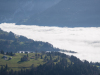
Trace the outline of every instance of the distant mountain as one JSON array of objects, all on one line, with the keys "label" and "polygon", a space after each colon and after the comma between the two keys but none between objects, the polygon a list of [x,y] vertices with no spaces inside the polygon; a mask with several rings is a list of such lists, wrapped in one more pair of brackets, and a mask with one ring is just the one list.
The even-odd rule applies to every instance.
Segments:
[{"label": "distant mountain", "polygon": [[52,6],[58,3],[60,0],[49,0],[51,1],[47,0],[41,0],[43,1],[39,0],[38,1],[36,0],[0,0],[0,23],[6,22],[10,23],[8,22],[13,23],[19,23],[21,20],[23,22],[27,20],[29,17],[34,16],[36,15],[34,14],[40,13]]},{"label": "distant mountain", "polygon": [[[14,1],[10,0],[9,2],[3,2],[8,0],[1,0],[0,5],[1,5],[2,5],[2,6],[0,6],[0,10],[2,13],[0,15],[3,14],[1,20],[3,22],[16,22],[14,23],[21,25],[19,24],[34,25],[51,26],[60,26],[61,28],[61,26],[65,27],[63,26],[72,27],[99,27],[100,25],[100,0],[87,0],[89,1],[85,0],[49,0],[51,1],[44,0],[40,1],[42,0],[36,1],[38,0],[27,0],[29,1],[25,0],[24,1],[22,0],[12,0]],[[8,4],[10,4],[10,7],[9,5],[7,6],[3,6],[3,5],[5,3]],[[13,10],[13,12],[9,12],[11,11]],[[4,7],[6,8],[4,9],[3,7]]]}]

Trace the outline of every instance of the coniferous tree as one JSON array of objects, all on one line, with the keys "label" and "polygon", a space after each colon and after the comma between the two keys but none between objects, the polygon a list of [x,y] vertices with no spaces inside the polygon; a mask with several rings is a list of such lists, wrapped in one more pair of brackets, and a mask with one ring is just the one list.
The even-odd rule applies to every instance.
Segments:
[{"label": "coniferous tree", "polygon": [[10,56],[13,56],[13,53],[11,51]]},{"label": "coniferous tree", "polygon": [[41,59],[43,59],[42,55],[41,54]]},{"label": "coniferous tree", "polygon": [[50,54],[50,60],[52,60],[52,56]]},{"label": "coniferous tree", "polygon": [[4,54],[4,52],[5,51],[1,50],[1,54]]},{"label": "coniferous tree", "polygon": [[8,65],[6,63],[5,70],[7,70],[8,69]]},{"label": "coniferous tree", "polygon": [[7,53],[6,51],[6,55],[9,55],[8,51]]},{"label": "coniferous tree", "polygon": [[28,58],[28,53],[27,56]]},{"label": "coniferous tree", "polygon": [[2,67],[4,66],[1,66],[0,73],[2,73],[4,68]]}]

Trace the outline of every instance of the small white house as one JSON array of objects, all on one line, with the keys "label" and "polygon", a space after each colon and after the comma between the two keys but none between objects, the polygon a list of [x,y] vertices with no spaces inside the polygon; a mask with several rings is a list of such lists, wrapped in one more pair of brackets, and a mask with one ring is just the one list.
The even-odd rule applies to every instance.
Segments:
[{"label": "small white house", "polygon": [[18,51],[18,53],[26,53],[23,51]]}]

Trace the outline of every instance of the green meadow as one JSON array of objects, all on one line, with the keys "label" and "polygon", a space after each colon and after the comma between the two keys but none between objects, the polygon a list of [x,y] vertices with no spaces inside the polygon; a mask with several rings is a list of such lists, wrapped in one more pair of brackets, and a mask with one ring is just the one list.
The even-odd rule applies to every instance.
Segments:
[{"label": "green meadow", "polygon": [[[29,60],[27,61],[21,61],[21,58],[26,55],[27,57],[27,54],[23,53],[17,53],[13,56],[6,55],[8,58],[7,59],[7,60],[3,60],[5,59],[1,57],[5,56],[2,54],[0,54],[0,65],[2,65],[2,66],[7,64],[9,68],[10,71],[12,69],[17,71],[23,69],[30,69],[32,67],[36,67],[40,65],[41,64],[42,65],[46,63],[47,61],[43,59],[45,58],[49,60],[50,60],[50,56],[45,55],[47,54],[37,53],[38,56],[35,56],[36,53],[29,53],[28,56]],[[58,56],[52,56],[52,60],[54,60],[58,58]],[[57,61],[56,62],[54,61],[55,64],[59,62],[60,62],[61,56],[60,59]],[[72,62],[67,58],[66,58],[69,63]],[[10,57],[12,57],[12,59],[10,60],[8,60],[9,56]],[[42,55],[42,60],[41,58]],[[33,58],[32,59],[32,57],[33,57]]]}]

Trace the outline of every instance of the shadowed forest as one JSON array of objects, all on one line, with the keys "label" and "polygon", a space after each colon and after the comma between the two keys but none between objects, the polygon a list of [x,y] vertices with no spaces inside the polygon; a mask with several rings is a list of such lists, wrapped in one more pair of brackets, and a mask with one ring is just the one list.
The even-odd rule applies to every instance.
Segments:
[{"label": "shadowed forest", "polygon": [[[62,53],[56,52],[41,52],[40,55],[41,53],[40,57],[36,52],[35,54],[33,64],[32,64],[30,68],[28,68],[24,67],[17,71],[9,68],[11,68],[8,64],[4,65],[6,66],[2,65],[0,71],[0,75],[62,75],[60,74],[67,75],[98,75],[100,72],[99,68],[95,65],[90,64],[89,62],[85,60],[83,63],[80,59],[79,59],[73,56],[69,56]],[[30,61],[29,59],[25,60],[23,59],[26,57],[28,58],[29,57],[28,53],[27,55],[21,58],[20,63],[18,64]],[[38,66],[34,66],[36,65],[34,62],[38,60],[40,63]],[[41,62],[44,62],[42,65]],[[44,61],[39,60],[41,59]],[[12,58],[11,60],[13,60]]]}]

